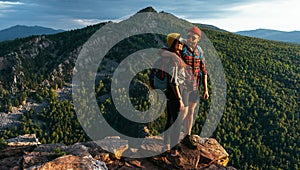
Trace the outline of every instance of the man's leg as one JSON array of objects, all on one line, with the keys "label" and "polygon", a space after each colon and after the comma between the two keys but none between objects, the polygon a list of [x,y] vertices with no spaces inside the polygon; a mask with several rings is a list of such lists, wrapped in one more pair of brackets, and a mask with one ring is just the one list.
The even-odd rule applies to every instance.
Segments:
[{"label": "man's leg", "polygon": [[189,135],[191,135],[191,132],[193,124],[194,112],[195,108],[197,105],[197,103],[189,103],[188,111],[187,115],[184,120],[184,125],[186,130],[186,134]]},{"label": "man's leg", "polygon": [[188,109],[187,108],[188,112],[188,113],[185,119],[184,118],[184,123],[186,134],[186,135],[182,141],[182,143],[191,149],[195,149],[197,148],[197,144],[193,143],[191,139],[191,133],[193,122],[194,110],[197,104],[198,103],[191,103],[190,101]]}]

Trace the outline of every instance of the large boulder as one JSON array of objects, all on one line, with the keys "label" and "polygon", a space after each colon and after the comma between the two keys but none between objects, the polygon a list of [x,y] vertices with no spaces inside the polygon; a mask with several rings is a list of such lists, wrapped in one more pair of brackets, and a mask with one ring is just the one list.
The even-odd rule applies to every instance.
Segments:
[{"label": "large boulder", "polygon": [[27,169],[35,170],[33,169],[42,170],[51,170],[68,169],[73,170],[77,169],[92,170],[108,170],[106,166],[103,162],[96,160],[92,158],[86,157],[82,157],[71,155],[66,155],[55,159],[52,161],[45,163],[45,164],[38,167],[37,165]]},{"label": "large boulder", "polygon": [[[182,144],[178,144],[181,146],[180,157],[181,164],[183,165],[183,169],[211,169],[215,167],[221,167],[224,169],[226,169],[227,164],[229,160],[229,156],[227,152],[225,150],[215,139],[211,138],[202,138],[196,135],[193,135],[192,138],[197,144],[197,149],[190,149],[184,145]],[[164,169],[168,169],[179,168],[168,158],[168,154],[164,153],[159,155],[158,155],[151,158],[152,162],[164,168]],[[147,149],[152,149],[151,147],[147,147]],[[147,145],[148,143],[152,144],[148,140]],[[156,140],[158,139],[154,139],[152,140]],[[153,143],[152,145],[149,146],[153,146]],[[158,142],[153,142],[156,143]],[[152,150],[155,151],[157,150]]]},{"label": "large boulder", "polygon": [[198,146],[198,150],[200,150],[201,155],[201,159],[205,159],[205,161],[209,164],[219,164],[224,166],[228,166],[227,165],[229,161],[229,155],[226,151],[215,139],[211,138],[202,138],[196,135],[193,135],[192,137],[195,142],[196,140],[199,144]]}]

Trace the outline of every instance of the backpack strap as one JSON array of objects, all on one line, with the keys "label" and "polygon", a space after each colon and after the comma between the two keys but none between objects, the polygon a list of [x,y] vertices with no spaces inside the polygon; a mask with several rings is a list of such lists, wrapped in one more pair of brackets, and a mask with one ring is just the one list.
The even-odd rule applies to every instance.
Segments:
[{"label": "backpack strap", "polygon": [[162,57],[162,70],[161,68],[162,72],[162,78],[163,80],[165,75],[164,70],[164,57]]}]

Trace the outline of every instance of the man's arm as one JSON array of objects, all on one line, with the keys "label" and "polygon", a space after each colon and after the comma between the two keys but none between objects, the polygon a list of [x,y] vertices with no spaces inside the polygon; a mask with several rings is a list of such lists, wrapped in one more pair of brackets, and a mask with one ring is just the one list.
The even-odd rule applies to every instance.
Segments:
[{"label": "man's arm", "polygon": [[204,74],[203,77],[203,83],[204,87],[203,98],[207,100],[209,97],[208,89],[207,84],[207,74]]},{"label": "man's arm", "polygon": [[203,75],[202,79],[204,88],[203,97],[203,98],[207,100],[209,97],[207,82],[208,71],[206,69],[205,61],[203,55],[203,53],[201,54],[203,59],[200,61],[200,70],[202,71]]}]

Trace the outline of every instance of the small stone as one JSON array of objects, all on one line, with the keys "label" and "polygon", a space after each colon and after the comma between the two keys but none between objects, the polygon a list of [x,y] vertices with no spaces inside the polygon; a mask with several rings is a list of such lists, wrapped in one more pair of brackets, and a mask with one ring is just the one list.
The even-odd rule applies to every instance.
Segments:
[{"label": "small stone", "polygon": [[104,162],[106,162],[110,161],[109,153],[102,153],[98,156],[100,156],[100,160]]},{"label": "small stone", "polygon": [[137,160],[136,160],[129,161],[130,164],[140,168],[142,168],[141,163],[141,162]]}]

